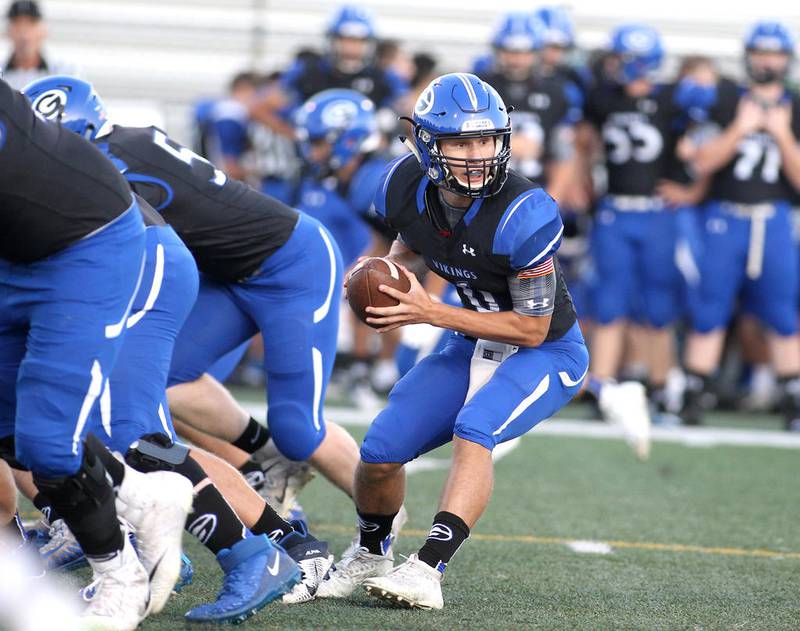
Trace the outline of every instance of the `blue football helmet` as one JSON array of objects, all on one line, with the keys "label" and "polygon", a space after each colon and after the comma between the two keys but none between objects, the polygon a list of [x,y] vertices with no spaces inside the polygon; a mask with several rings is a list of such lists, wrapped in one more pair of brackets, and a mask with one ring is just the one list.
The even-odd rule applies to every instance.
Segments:
[{"label": "blue football helmet", "polygon": [[94,140],[108,119],[104,104],[91,84],[75,77],[54,75],[37,80],[27,85],[21,92],[31,101],[33,111],[46,120],[59,122],[66,128],[90,140]]},{"label": "blue football helmet", "polygon": [[[458,194],[474,198],[488,197],[497,193],[506,181],[510,154],[511,122],[508,109],[494,88],[473,74],[452,73],[435,78],[421,94],[415,105],[412,118],[402,117],[413,125],[413,142],[404,139],[419,161],[422,171],[435,185]],[[457,158],[443,154],[439,144],[441,140],[477,137],[490,137],[495,140],[494,156],[484,159]],[[478,187],[473,187],[469,181],[464,182],[453,174],[451,167],[483,169],[483,183]]]},{"label": "blue football helmet", "polygon": [[520,51],[531,51],[538,50],[542,45],[542,23],[529,14],[521,12],[512,12],[503,16],[496,29],[491,41],[492,47],[499,50]]},{"label": "blue football helmet", "polygon": [[619,56],[620,61],[618,78],[623,85],[639,79],[651,79],[660,66],[664,56],[664,50],[659,33],[651,27],[643,24],[628,24],[619,27],[612,32],[611,52]]},{"label": "blue football helmet", "polygon": [[333,37],[343,37],[359,39],[373,39],[377,36],[373,18],[370,12],[362,7],[355,5],[344,5],[338,9],[329,23],[327,31],[328,36]]},{"label": "blue football helmet", "polygon": [[754,68],[751,63],[750,56],[746,53],[755,52],[775,52],[787,54],[790,59],[794,57],[795,45],[795,40],[788,28],[782,22],[762,20],[754,24],[745,38],[745,64],[748,77],[756,83],[767,83],[785,80],[789,69],[790,61],[780,70],[772,68]]},{"label": "blue football helmet", "polygon": [[[346,165],[357,155],[368,153],[378,148],[381,138],[375,112],[375,106],[372,101],[360,93],[350,89],[330,89],[318,93],[305,102],[298,111],[295,118],[296,128],[301,153],[316,177],[326,177]],[[314,163],[311,153],[312,142],[324,141],[330,145],[330,153],[325,164]]]},{"label": "blue football helmet", "polygon": [[573,24],[567,12],[563,7],[557,6],[545,6],[534,12],[534,17],[539,20],[542,25],[542,38],[544,46],[553,46],[565,48],[570,48],[574,46],[575,37]]}]

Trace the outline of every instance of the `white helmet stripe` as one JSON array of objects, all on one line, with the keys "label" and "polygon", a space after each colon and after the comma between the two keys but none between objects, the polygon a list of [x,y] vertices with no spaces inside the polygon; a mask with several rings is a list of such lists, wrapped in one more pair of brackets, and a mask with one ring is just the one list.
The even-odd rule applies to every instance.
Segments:
[{"label": "white helmet stripe", "polygon": [[464,86],[466,90],[471,103],[473,109],[477,110],[478,105],[478,101],[477,96],[474,89],[469,80],[466,74],[462,73],[457,73],[456,77],[457,76]]}]

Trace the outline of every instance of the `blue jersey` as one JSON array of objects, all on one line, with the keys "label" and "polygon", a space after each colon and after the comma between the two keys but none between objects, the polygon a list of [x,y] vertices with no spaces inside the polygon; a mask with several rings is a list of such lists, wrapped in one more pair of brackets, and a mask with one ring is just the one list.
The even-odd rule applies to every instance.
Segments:
[{"label": "blue jersey", "polygon": [[446,222],[436,188],[423,173],[413,155],[409,154],[396,160],[387,167],[375,197],[375,209],[393,229],[397,230],[406,246],[423,256],[430,270],[457,286],[463,307],[480,312],[513,310],[513,303],[508,284],[511,277],[527,278],[530,271],[552,257],[557,277],[555,307],[547,340],[560,339],[576,321],[575,311],[555,254],[561,242],[563,227],[557,204],[547,193],[513,171],[499,193],[490,197],[474,200],[462,219],[452,228]]}]

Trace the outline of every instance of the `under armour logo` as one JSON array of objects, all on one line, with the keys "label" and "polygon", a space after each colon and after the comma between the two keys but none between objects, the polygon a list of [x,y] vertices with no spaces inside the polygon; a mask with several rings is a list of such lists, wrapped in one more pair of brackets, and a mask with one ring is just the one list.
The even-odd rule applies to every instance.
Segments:
[{"label": "under armour logo", "polygon": [[543,298],[537,302],[533,300],[527,301],[527,307],[531,309],[545,309],[549,307],[550,303],[550,298]]},{"label": "under armour logo", "polygon": [[468,247],[467,243],[462,245],[462,250],[463,254],[469,254],[469,255],[474,257],[476,256],[474,248]]},{"label": "under armour logo", "polygon": [[192,522],[187,529],[189,533],[196,537],[202,544],[206,544],[214,532],[217,526],[217,517],[213,514],[203,514]]},{"label": "under armour logo", "polygon": [[429,534],[428,539],[431,539],[439,541],[448,541],[452,540],[453,536],[452,531],[450,527],[440,523],[435,523],[432,527]]}]

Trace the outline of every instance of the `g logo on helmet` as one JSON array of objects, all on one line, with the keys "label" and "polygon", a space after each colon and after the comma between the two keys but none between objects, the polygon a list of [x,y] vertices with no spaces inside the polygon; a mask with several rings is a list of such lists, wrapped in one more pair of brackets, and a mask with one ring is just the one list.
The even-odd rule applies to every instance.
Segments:
[{"label": "g logo on helmet", "polygon": [[646,52],[652,48],[655,42],[651,34],[646,31],[638,30],[636,31],[631,31],[625,35],[625,44],[632,50],[636,52]]},{"label": "g logo on helmet", "polygon": [[39,95],[33,102],[32,107],[35,112],[47,120],[57,120],[66,106],[68,99],[67,93],[63,89],[54,88]]},{"label": "g logo on helmet", "polygon": [[343,101],[335,101],[326,106],[321,113],[321,120],[325,126],[335,128],[344,128],[357,116],[358,108],[356,104],[351,101],[341,100]]},{"label": "g logo on helmet", "polygon": [[421,93],[415,105],[415,113],[421,116],[430,112],[433,108],[435,99],[435,95],[432,86],[429,86]]}]

